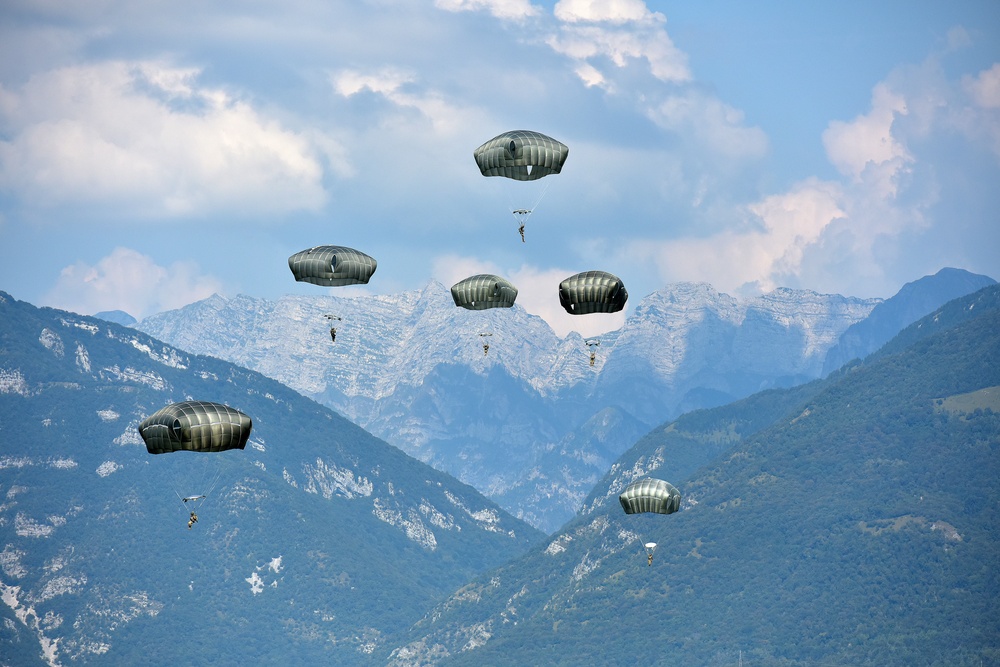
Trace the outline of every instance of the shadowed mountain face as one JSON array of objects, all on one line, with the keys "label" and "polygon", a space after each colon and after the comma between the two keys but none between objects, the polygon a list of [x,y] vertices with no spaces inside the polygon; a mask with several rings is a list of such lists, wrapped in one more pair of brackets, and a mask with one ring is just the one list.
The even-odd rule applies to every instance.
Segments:
[{"label": "shadowed mountain face", "polygon": [[[389,635],[419,619],[429,605],[476,574],[511,559],[544,536],[468,486],[404,454],[331,411],[264,376],[215,359],[190,355],[134,330],[106,321],[21,303],[0,292],[0,616],[0,662],[7,664],[364,664]],[[165,405],[191,399],[219,402],[244,411],[254,422],[246,449],[210,454],[148,454],[136,428],[141,420]],[[198,509],[199,521],[188,529],[190,506],[181,497],[209,494]]]},{"label": "shadowed mountain face", "polygon": [[[578,517],[528,554],[463,587],[416,624],[405,641],[383,654],[389,665],[660,664],[734,665],[741,654],[744,664],[791,665],[925,664],[929,665],[988,664],[1000,659],[1000,578],[996,577],[1000,538],[1000,287],[993,286],[949,303],[903,331],[880,352],[827,378],[786,390],[769,390],[724,407],[690,413],[651,432],[623,455],[588,496]],[[624,515],[616,497],[632,481],[647,476],[670,480],[683,493],[682,511],[671,515]],[[649,540],[659,543],[650,567],[642,545]]]},{"label": "shadowed mountain face", "polygon": [[[182,309],[147,318],[137,327],[183,349],[219,357],[262,372],[331,407],[392,444],[480,489],[516,515],[552,532],[571,517],[608,464],[651,427],[686,410],[719,405],[767,387],[793,385],[819,376],[824,355],[847,327],[865,317],[878,302],[783,289],[756,299],[737,300],[702,284],[674,284],[643,299],[621,330],[602,336],[593,368],[585,341],[575,334],[560,340],[543,321],[519,308],[472,312],[456,307],[445,287],[433,283],[423,290],[390,296],[343,298],[335,296],[285,297],[275,303],[243,296],[228,300],[217,296]],[[596,416],[612,410],[622,427],[608,430]],[[328,314],[340,317],[336,342],[330,342]],[[489,354],[484,356],[479,333],[491,332]]]},{"label": "shadowed mountain face", "polygon": [[853,359],[863,358],[879,349],[904,328],[950,301],[996,283],[992,278],[946,267],[933,276],[927,276],[907,284],[894,296],[875,306],[868,317],[848,327],[836,345],[827,352],[822,371],[824,376],[836,370]]}]

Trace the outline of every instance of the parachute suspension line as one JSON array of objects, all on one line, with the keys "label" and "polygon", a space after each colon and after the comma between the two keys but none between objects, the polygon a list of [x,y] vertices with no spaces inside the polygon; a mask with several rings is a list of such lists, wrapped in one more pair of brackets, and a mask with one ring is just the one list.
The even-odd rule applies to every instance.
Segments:
[{"label": "parachute suspension line", "polygon": [[[192,491],[197,492],[192,495],[184,496],[174,488],[174,493],[181,502],[188,514],[195,512],[200,511],[219,485],[223,475],[221,469],[215,472],[214,476],[204,476],[193,485],[189,482],[185,482],[186,491]],[[181,481],[177,479],[177,484]]]},{"label": "parachute suspension line", "polygon": [[545,181],[544,187],[541,193],[532,206],[532,211],[536,209],[545,195],[550,184],[550,181]]},{"label": "parachute suspension line", "polygon": [[508,207],[520,225],[524,225],[529,217],[537,208],[541,201],[544,197],[551,182],[545,181],[541,192],[532,204],[531,208],[519,208],[508,202]]},{"label": "parachute suspension line", "polygon": [[203,506],[213,495],[222,477],[222,472],[220,468],[216,473],[211,482],[203,493],[203,497],[198,506]]}]

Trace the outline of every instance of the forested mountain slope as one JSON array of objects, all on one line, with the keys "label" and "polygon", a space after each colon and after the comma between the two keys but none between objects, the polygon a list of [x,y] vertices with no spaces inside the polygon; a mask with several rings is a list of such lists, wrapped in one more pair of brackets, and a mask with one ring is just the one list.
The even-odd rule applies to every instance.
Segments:
[{"label": "forested mountain slope", "polygon": [[[469,583],[414,626],[407,641],[386,654],[392,665],[661,664],[733,665],[741,653],[745,665],[976,665],[1000,661],[1000,288],[993,286],[952,302],[908,328],[881,352],[824,380],[786,391],[770,391],[726,407],[689,414],[649,435],[624,454],[589,497],[580,516],[531,553]],[[647,475],[671,480],[684,494],[682,511],[673,515],[624,515],[616,497],[628,482]],[[642,544],[650,539],[659,543],[652,566],[647,566]]]},{"label": "forested mountain slope", "polygon": [[[480,572],[523,552],[544,536],[464,484],[408,456],[334,413],[275,381],[226,362],[182,352],[135,330],[58,310],[39,309],[0,293],[0,614],[0,664],[229,665],[264,664],[370,664],[369,655],[388,635],[418,620],[428,606]],[[254,424],[247,449],[211,454],[148,454],[135,426],[163,405],[190,399],[223,402],[250,415]],[[179,497],[213,491],[199,510],[199,522],[188,529],[189,507]]]}]

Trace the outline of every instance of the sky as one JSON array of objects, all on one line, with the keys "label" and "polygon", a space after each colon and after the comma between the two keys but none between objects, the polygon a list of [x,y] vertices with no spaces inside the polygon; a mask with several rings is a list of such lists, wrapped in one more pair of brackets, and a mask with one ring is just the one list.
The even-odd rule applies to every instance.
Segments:
[{"label": "sky", "polygon": [[[0,288],[21,300],[87,314],[121,309],[139,319],[220,293],[276,299],[285,294],[391,294],[487,272],[502,275],[519,287],[518,305],[546,319],[557,333],[592,335],[617,328],[643,297],[673,282],[707,282],[720,291],[744,298],[782,287],[887,299],[909,282],[949,265],[1000,279],[1000,4],[994,0],[939,2],[912,0],[790,2],[593,0],[393,0],[95,1],[8,0],[0,5]],[[515,128],[540,131],[570,146],[563,172],[529,184],[481,176],[471,154],[477,145]],[[293,281],[286,258],[301,249],[325,244],[355,247],[378,259],[378,271],[366,286],[330,289]],[[626,312],[571,317],[558,306],[557,285],[564,277],[594,268],[620,275],[631,294]],[[533,207],[522,243],[510,208]]]}]

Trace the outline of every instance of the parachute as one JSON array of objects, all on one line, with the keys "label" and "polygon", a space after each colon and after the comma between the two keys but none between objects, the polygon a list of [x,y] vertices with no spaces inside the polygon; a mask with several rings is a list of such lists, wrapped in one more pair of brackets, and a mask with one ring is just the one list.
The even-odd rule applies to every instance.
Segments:
[{"label": "parachute", "polygon": [[570,314],[577,315],[595,313],[614,313],[622,310],[629,296],[621,279],[610,273],[596,270],[583,272],[567,278],[560,283],[559,288],[560,305]]},{"label": "parachute", "polygon": [[341,246],[317,246],[291,255],[288,260],[289,266],[297,281],[310,283],[322,286],[342,286],[368,283],[377,268],[377,261],[368,255],[355,249]]},{"label": "parachute", "polygon": [[236,409],[217,403],[198,401],[187,401],[166,406],[141,422],[137,428],[150,454],[160,454],[181,451],[206,452],[217,452],[233,449],[244,449],[249,437],[252,426],[250,417]]},{"label": "parachute", "polygon": [[538,132],[523,130],[516,130],[503,133],[479,146],[474,152],[475,159],[483,176],[499,176],[520,181],[530,181],[540,179],[547,175],[560,173],[568,155],[569,149],[565,144]]},{"label": "parachute", "polygon": [[451,287],[451,293],[456,306],[462,307],[470,310],[480,310],[499,307],[506,308],[513,306],[518,292],[517,288],[507,280],[498,276],[490,274],[478,274],[462,280]]},{"label": "parachute", "polygon": [[[138,427],[139,433],[146,445],[148,453],[156,455],[186,451],[200,453],[214,453],[244,449],[249,439],[252,426],[251,418],[238,410],[222,404],[200,401],[186,401],[166,406],[143,420]],[[199,466],[182,465],[172,466],[163,466],[162,470],[174,469],[178,477],[172,481],[175,493],[190,514],[188,525],[189,530],[198,520],[197,511],[216,488],[222,473],[216,466],[209,465],[201,469],[203,474],[212,469],[214,477],[204,477],[196,482],[190,480],[192,471]],[[182,484],[186,486],[198,486],[200,493],[183,495],[175,488]]]},{"label": "parachute", "polygon": [[663,480],[652,478],[647,478],[630,483],[618,498],[626,514],[649,513],[670,514],[679,510],[681,494],[674,486]]},{"label": "parachute", "polygon": [[[499,135],[479,146],[474,152],[474,157],[483,177],[501,177],[515,181],[535,181],[551,174],[559,174],[568,156],[568,147],[557,140],[537,132],[525,130],[514,130]],[[519,223],[519,231],[523,243],[525,223],[546,192],[547,183],[530,207],[519,205],[508,205],[509,209]],[[525,193],[518,189],[517,198],[522,198]]]},{"label": "parachute", "polygon": [[[619,496],[620,502],[626,514],[641,514],[645,513],[662,514],[671,514],[679,510],[681,494],[674,486],[663,480],[652,478],[647,478],[630,483]],[[644,544],[646,552],[648,566],[652,566],[653,556],[657,543],[649,541]]]}]

